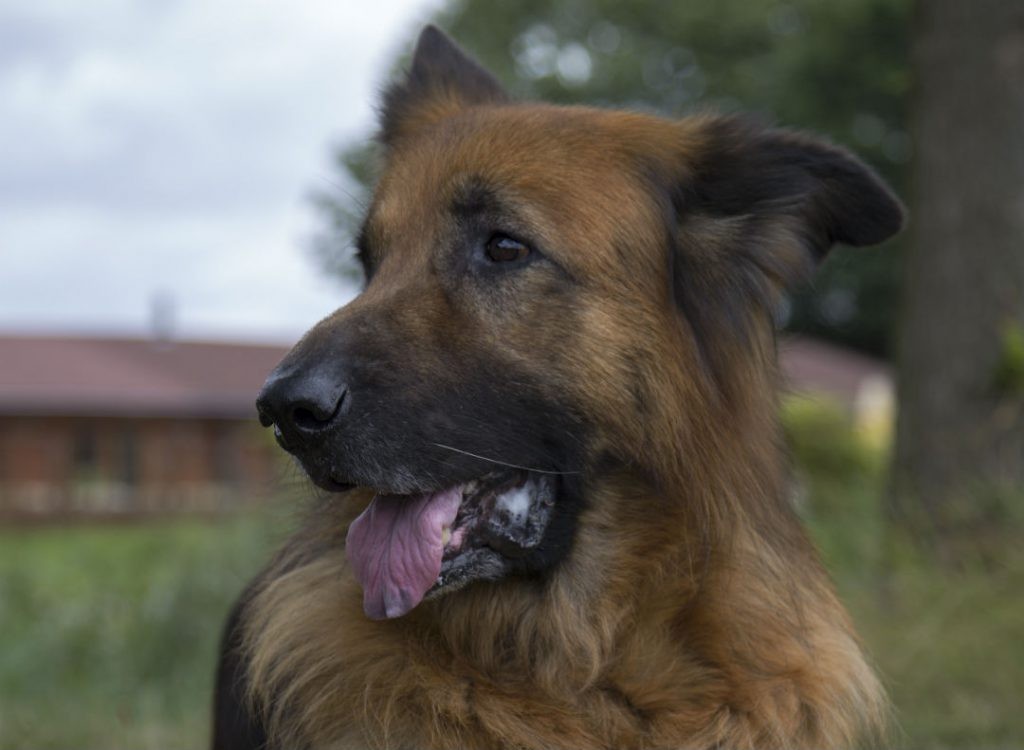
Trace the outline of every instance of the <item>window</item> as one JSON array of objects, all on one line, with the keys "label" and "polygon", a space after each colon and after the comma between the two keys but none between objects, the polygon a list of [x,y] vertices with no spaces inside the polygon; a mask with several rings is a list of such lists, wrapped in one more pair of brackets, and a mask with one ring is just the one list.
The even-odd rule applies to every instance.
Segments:
[{"label": "window", "polygon": [[95,427],[91,424],[81,424],[76,429],[74,438],[73,457],[73,463],[76,476],[81,478],[90,477],[95,474],[97,467],[97,443]]},{"label": "window", "polygon": [[121,477],[123,482],[128,485],[134,485],[138,483],[138,435],[133,426],[122,429],[120,450],[121,456]]}]

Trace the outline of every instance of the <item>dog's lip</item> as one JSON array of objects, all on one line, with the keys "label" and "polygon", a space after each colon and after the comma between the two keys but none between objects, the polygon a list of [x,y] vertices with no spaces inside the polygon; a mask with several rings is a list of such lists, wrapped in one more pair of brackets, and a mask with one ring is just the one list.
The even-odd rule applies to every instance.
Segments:
[{"label": "dog's lip", "polygon": [[435,493],[457,488],[467,491],[472,487],[497,477],[505,477],[513,474],[524,475],[532,473],[526,470],[511,470],[490,472],[446,479],[426,481],[413,485],[404,485],[400,487],[390,486],[380,483],[368,483],[356,479],[351,481],[347,478],[334,473],[315,473],[307,468],[307,473],[316,485],[330,492],[343,493],[359,488],[367,490],[378,496],[401,498]]},{"label": "dog's lip", "polygon": [[402,498],[435,493],[467,484],[471,480],[419,485],[414,487],[401,489],[356,481],[347,481],[334,475],[328,475],[322,478],[313,478],[314,483],[326,490],[336,493],[346,493],[357,488],[366,490],[377,496],[382,496]]},{"label": "dog's lip", "polygon": [[[478,485],[498,475],[497,471],[483,476],[475,476],[470,478],[448,482],[419,485],[411,489],[406,488],[402,490],[380,486],[346,481],[334,475],[324,475],[320,477],[311,477],[315,484],[325,490],[335,493],[346,493],[357,488],[361,488],[371,492],[376,496],[381,496],[397,498],[404,498],[427,494],[431,494],[457,488],[461,491],[469,493],[474,485]],[[502,479],[515,473],[525,477],[529,472],[502,472]]]},{"label": "dog's lip", "polygon": [[329,476],[319,483],[322,488],[335,493],[344,493],[356,488],[358,485],[337,479],[333,476]]},{"label": "dog's lip", "polygon": [[327,475],[313,481],[319,486],[332,492],[343,493],[359,488],[372,492],[374,496],[389,497],[399,499],[437,493],[457,488],[463,495],[465,499],[469,499],[476,494],[493,489],[500,485],[522,484],[535,473],[529,470],[512,469],[488,472],[484,474],[446,481],[434,481],[403,488],[389,487],[384,485],[345,481],[336,475]]},{"label": "dog's lip", "polygon": [[527,470],[495,472],[477,482],[451,527],[444,547],[441,572],[425,598],[432,598],[444,592],[458,589],[472,580],[503,575],[542,543],[548,528],[559,485],[551,475]]}]

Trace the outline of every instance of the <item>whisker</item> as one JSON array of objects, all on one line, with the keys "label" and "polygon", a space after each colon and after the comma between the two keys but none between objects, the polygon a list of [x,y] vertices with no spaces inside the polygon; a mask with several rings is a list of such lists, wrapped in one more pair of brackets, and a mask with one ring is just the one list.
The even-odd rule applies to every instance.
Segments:
[{"label": "whisker", "polygon": [[333,180],[323,174],[318,174],[317,177],[333,187],[347,198],[361,210],[365,210],[368,206],[366,199],[356,195],[347,189],[340,183]]},{"label": "whisker", "polygon": [[490,458],[451,446],[434,442],[434,445],[441,448],[495,464],[536,473],[555,475],[576,475],[582,473],[578,471],[565,471],[545,470],[519,465]]}]

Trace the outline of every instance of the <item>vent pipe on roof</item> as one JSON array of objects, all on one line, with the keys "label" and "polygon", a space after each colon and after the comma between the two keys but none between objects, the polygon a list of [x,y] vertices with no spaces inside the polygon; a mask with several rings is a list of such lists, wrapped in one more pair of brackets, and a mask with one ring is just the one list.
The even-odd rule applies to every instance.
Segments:
[{"label": "vent pipe on roof", "polygon": [[153,293],[150,300],[150,326],[153,343],[161,347],[169,347],[173,345],[176,314],[176,302],[172,292],[161,290]]}]

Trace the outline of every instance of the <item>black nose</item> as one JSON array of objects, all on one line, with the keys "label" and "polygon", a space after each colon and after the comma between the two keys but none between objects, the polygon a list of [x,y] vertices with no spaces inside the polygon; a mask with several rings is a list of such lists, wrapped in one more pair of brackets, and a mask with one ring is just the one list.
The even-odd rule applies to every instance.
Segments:
[{"label": "black nose", "polygon": [[338,421],[347,392],[346,384],[324,374],[295,372],[280,373],[276,371],[269,376],[256,401],[260,421],[263,426],[274,426],[279,439],[283,441],[283,447],[291,448],[302,441],[328,429]]}]

